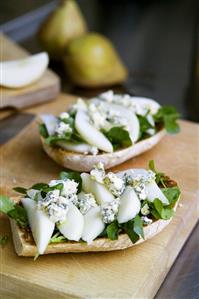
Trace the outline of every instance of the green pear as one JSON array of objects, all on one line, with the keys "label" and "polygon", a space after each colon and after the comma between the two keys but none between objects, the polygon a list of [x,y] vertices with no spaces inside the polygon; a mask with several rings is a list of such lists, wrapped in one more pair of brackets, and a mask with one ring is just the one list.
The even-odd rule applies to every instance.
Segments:
[{"label": "green pear", "polygon": [[43,47],[49,54],[52,58],[56,59],[60,59],[65,52],[66,46],[68,42],[72,39],[82,35],[87,31],[86,23],[77,4],[75,0],[62,0],[60,4],[55,11],[53,11],[41,26],[38,35],[40,42]]},{"label": "green pear", "polygon": [[89,33],[74,39],[69,42],[66,50],[66,54],[64,58],[64,63],[67,71],[73,82],[78,85],[84,87],[98,87],[116,84],[123,82],[127,76],[127,70],[123,64],[112,44],[111,41],[102,35],[95,33]]}]

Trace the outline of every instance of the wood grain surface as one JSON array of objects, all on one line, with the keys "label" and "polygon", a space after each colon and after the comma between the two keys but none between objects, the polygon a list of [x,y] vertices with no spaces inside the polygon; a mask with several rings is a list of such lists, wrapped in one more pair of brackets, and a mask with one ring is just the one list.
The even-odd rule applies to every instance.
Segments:
[{"label": "wood grain surface", "polygon": [[[103,253],[67,254],[58,254],[50,256],[42,256],[35,262],[30,258],[18,257],[14,251],[8,218],[2,216],[0,220],[0,234],[7,234],[10,238],[5,247],[0,249],[1,267],[1,285],[0,292],[4,298],[39,298],[43,299],[51,297],[56,298],[119,298],[123,299],[132,298],[153,298],[175,259],[198,219],[198,199],[199,193],[198,178],[199,172],[198,149],[199,126],[186,121],[180,121],[181,133],[175,136],[166,136],[158,145],[148,152],[140,156],[130,160],[112,170],[121,170],[133,167],[146,167],[149,160],[154,158],[158,169],[162,170],[178,182],[182,190],[182,198],[174,218],[164,231],[152,239],[132,248],[120,251]],[[37,127],[36,118],[32,123],[22,130],[17,136],[1,147],[1,193],[12,195],[17,195],[10,188],[19,185],[27,187],[36,182],[41,181],[46,182],[51,179],[57,177],[62,168],[54,163],[43,151],[40,142]],[[41,106],[27,109],[27,112],[35,113],[48,112],[58,113],[66,109],[75,99],[71,96],[61,95],[57,100]]]},{"label": "wood grain surface", "polygon": [[[0,101],[0,108],[8,107],[23,108],[54,99],[58,94],[60,90],[60,81],[58,76],[51,70],[47,69],[41,78],[36,82],[23,88],[15,89],[0,87],[1,100]],[[27,51],[20,46],[15,43],[3,34],[0,34],[0,42],[1,46],[0,53],[0,61],[9,60],[13,60],[23,58],[29,55]]]}]

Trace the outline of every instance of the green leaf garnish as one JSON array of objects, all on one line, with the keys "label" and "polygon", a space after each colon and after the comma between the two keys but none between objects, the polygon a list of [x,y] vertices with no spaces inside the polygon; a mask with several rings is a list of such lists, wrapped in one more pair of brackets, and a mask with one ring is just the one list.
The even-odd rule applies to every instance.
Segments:
[{"label": "green leaf garnish", "polygon": [[140,236],[144,239],[143,223],[140,216],[139,215],[136,215],[135,219],[134,217],[134,232]]},{"label": "green leaf garnish", "polygon": [[8,236],[4,235],[0,235],[0,246],[4,247],[6,244],[8,240]]},{"label": "green leaf garnish", "polygon": [[127,234],[132,242],[132,243],[136,243],[139,239],[140,238],[138,234],[134,231],[134,222],[135,221],[132,220],[128,221],[129,222],[123,224],[122,226],[124,230]]},{"label": "green leaf garnish", "polygon": [[24,194],[26,194],[27,190],[26,188],[20,187],[15,187],[12,189],[19,193]]},{"label": "green leaf garnish", "polygon": [[61,136],[61,137],[56,135],[52,135],[48,136],[45,140],[45,143],[49,145],[54,145],[59,141],[69,141],[71,138],[71,133],[67,133],[65,136]]},{"label": "green leaf garnish", "polygon": [[147,132],[148,129],[154,128],[149,122],[146,116],[138,115],[137,115],[140,125],[139,141],[140,140],[141,140],[149,136],[149,134]]},{"label": "green leaf garnish", "polygon": [[78,193],[81,192],[82,188],[82,180],[81,176],[79,172],[71,171],[64,171],[60,173],[60,179],[63,180],[68,180],[66,179],[74,180],[77,184],[78,182]]},{"label": "green leaf garnish", "polygon": [[43,124],[39,124],[39,132],[42,137],[47,138],[49,136],[48,133],[47,129],[45,125],[46,124],[41,123]]},{"label": "green leaf garnish", "polygon": [[[174,215],[174,213],[173,209],[168,206],[164,206],[162,202],[157,198],[153,201],[154,209],[153,211],[152,209],[152,213],[155,218],[160,219],[168,220],[169,219]],[[155,214],[154,212],[155,209]]]},{"label": "green leaf garnish", "polygon": [[9,197],[2,195],[0,195],[0,212],[2,212],[7,215],[11,218],[15,220],[19,226],[23,227],[27,227],[28,225],[28,220],[26,212],[26,210],[22,207],[16,204],[12,201],[11,201]]},{"label": "green leaf garnish", "polygon": [[161,189],[162,191],[169,201],[170,205],[168,206],[172,207],[174,206],[178,199],[181,193],[179,187],[175,186],[176,187],[164,188]]},{"label": "green leaf garnish", "polygon": [[174,107],[170,106],[164,106],[160,107],[157,113],[153,116],[156,123],[163,123],[164,126],[167,132],[171,134],[175,134],[179,132],[180,130],[179,124],[177,123],[177,119],[178,121],[180,115],[179,114]]},{"label": "green leaf garnish", "polygon": [[59,243],[65,241],[67,241],[67,239],[62,235],[58,232],[53,236],[51,237],[50,242],[51,243]]},{"label": "green leaf garnish", "polygon": [[162,184],[163,187],[166,187],[165,183],[166,177],[164,173],[160,172],[159,172],[156,170],[154,160],[150,160],[149,163],[149,169],[155,173],[156,175],[156,183],[159,184],[157,185]]},{"label": "green leaf garnish", "polygon": [[108,238],[112,240],[116,240],[118,239],[119,229],[118,223],[119,222],[115,221],[113,222],[107,226],[106,230]]},{"label": "green leaf garnish", "polygon": [[129,132],[122,127],[114,127],[107,131],[103,131],[104,134],[109,140],[112,144],[115,150],[116,149],[122,147],[128,147],[132,145],[132,141],[130,137]]},{"label": "green leaf garnish", "polygon": [[37,183],[33,185],[32,186],[30,189],[41,190],[42,190],[49,187],[48,184],[44,183]]},{"label": "green leaf garnish", "polygon": [[15,203],[11,200],[10,199],[10,198],[4,195],[0,195],[0,212],[7,214],[10,211],[14,209],[15,205]]}]

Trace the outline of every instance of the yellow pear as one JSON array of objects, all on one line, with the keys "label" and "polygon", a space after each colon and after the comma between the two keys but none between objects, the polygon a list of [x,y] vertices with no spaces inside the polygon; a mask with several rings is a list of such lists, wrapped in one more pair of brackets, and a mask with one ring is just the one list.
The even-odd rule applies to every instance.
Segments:
[{"label": "yellow pear", "polygon": [[60,5],[48,17],[41,26],[38,35],[40,42],[43,47],[49,54],[52,58],[56,59],[60,59],[65,52],[66,46],[69,41],[73,38],[80,36],[86,32],[87,28],[86,23],[77,4],[75,0],[62,0]]},{"label": "yellow pear", "polygon": [[69,42],[66,50],[66,54],[64,58],[64,63],[68,73],[74,83],[80,86],[85,87],[98,87],[116,84],[123,82],[127,76],[127,71],[110,40],[102,35],[95,33],[89,33],[74,39]]}]

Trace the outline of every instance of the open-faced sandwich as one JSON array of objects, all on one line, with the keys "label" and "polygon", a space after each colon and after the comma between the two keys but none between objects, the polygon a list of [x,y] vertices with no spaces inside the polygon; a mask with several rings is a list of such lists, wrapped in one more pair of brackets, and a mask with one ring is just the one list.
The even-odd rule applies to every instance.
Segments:
[{"label": "open-faced sandwich", "polygon": [[161,231],[171,220],[180,197],[180,190],[177,183],[162,173],[156,172],[153,161],[149,161],[150,170],[140,169],[130,169],[116,173],[110,172],[106,173],[102,163],[95,166],[90,173],[62,172],[58,180],[53,180],[48,183],[38,183],[27,189],[19,187],[14,189],[24,195],[14,201],[5,196],[0,196],[0,211],[6,214],[10,217],[14,243],[17,254],[23,256],[34,256],[39,254],[77,252],[106,251],[124,249],[147,240]]},{"label": "open-faced sandwich", "polygon": [[45,114],[41,115],[40,133],[42,142],[44,149],[49,156],[59,164],[67,168],[79,171],[90,171],[94,165],[101,161],[104,165],[105,169],[112,167],[121,163],[148,150],[158,143],[165,133],[165,129],[169,133],[176,133],[180,130],[176,121],[179,116],[174,107],[162,107],[155,101],[151,99],[139,97],[133,97],[126,94],[122,95],[114,94],[111,90],[96,97],[86,101],[78,99],[76,103],[70,107],[67,112],[63,112],[57,117],[53,115]]}]

